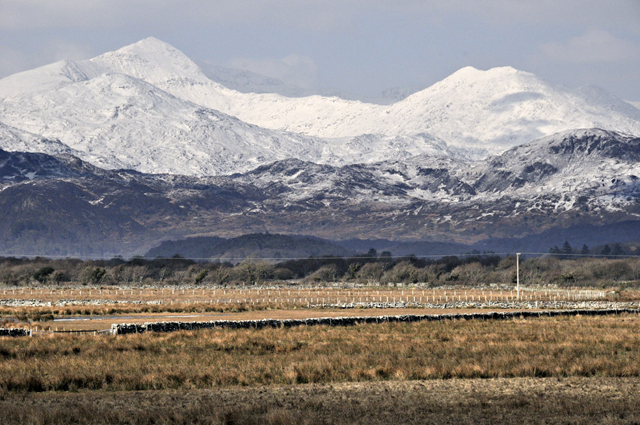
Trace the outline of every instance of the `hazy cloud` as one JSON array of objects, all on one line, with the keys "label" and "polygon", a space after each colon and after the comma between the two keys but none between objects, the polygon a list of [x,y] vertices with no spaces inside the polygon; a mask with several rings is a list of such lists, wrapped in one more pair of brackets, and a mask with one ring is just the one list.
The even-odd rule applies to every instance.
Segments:
[{"label": "hazy cloud", "polygon": [[364,7],[366,2],[357,1],[317,0],[275,0],[271,1],[259,0],[220,0],[215,2],[199,0],[64,0],[22,0],[0,2],[0,30],[16,30],[71,27],[80,28],[102,28],[125,27],[134,21],[139,25],[174,26],[188,21],[194,23],[215,23],[220,24],[260,22],[268,24],[276,24],[325,30],[344,22],[356,14],[355,6]]},{"label": "hazy cloud", "polygon": [[63,59],[70,59],[74,60],[91,58],[91,52],[92,54],[90,46],[64,39],[53,39],[47,42],[45,50],[51,57],[52,61],[55,61]]},{"label": "hazy cloud", "polygon": [[278,79],[286,83],[295,85],[304,88],[314,88],[318,79],[318,69],[317,65],[313,59],[307,56],[298,55],[292,54],[280,59],[268,58],[255,59],[247,58],[234,58],[229,61],[228,65],[233,68],[251,71],[259,74]]},{"label": "hazy cloud", "polygon": [[446,1],[432,0],[423,1],[419,0],[400,0],[399,5],[410,5],[415,9],[447,14],[452,13],[466,13],[495,23],[508,24],[556,24],[560,23],[567,24],[593,25],[609,23],[621,23],[626,22],[630,24],[637,23],[637,18],[640,18],[640,3],[636,0],[611,0],[607,1],[597,0],[486,0],[482,1],[472,0],[450,0]]},{"label": "hazy cloud", "polygon": [[586,32],[578,36],[565,41],[556,41],[544,44],[540,48],[542,53],[553,60],[572,63],[615,62],[632,60],[640,58],[640,46],[634,44],[628,41],[616,37],[607,31],[594,29]]},{"label": "hazy cloud", "polygon": [[[470,65],[485,69],[495,66],[510,65],[537,73],[548,80],[588,80],[619,93],[634,92],[633,97],[640,98],[638,46],[640,42],[640,0],[254,0],[0,0],[0,77],[65,57],[78,58],[93,56],[153,35],[174,45],[194,59],[235,66],[278,78],[286,82],[306,87],[317,85],[364,93],[369,90],[415,83],[430,84],[463,66]],[[282,57],[290,52],[297,52],[304,56]]]},{"label": "hazy cloud", "polygon": [[275,24],[315,30],[329,30],[348,26],[364,16],[384,16],[403,15],[408,18],[439,22],[445,16],[452,14],[464,14],[495,23],[507,24],[532,23],[578,23],[586,25],[596,25],[606,23],[637,24],[640,13],[640,2],[636,0],[519,0],[447,0],[220,0],[214,1],[194,0],[17,0],[0,2],[0,29],[13,30],[66,27],[95,28],[124,27],[135,21],[138,25],[153,25],[174,26],[185,22],[226,24],[243,23]]},{"label": "hazy cloud", "polygon": [[3,76],[12,74],[27,69],[31,64],[26,54],[16,50],[4,46],[0,46],[0,78]]},{"label": "hazy cloud", "polygon": [[71,41],[59,38],[55,38],[49,40],[38,46],[36,50],[29,51],[30,55],[21,50],[15,49],[5,46],[0,46],[0,78],[8,75],[51,63],[64,59],[68,59],[77,60],[90,58],[92,54],[90,47],[84,44]]}]

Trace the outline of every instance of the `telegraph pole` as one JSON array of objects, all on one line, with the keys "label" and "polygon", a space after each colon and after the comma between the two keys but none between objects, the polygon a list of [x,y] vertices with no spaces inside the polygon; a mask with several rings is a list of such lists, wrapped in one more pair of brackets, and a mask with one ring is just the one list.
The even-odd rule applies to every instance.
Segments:
[{"label": "telegraph pole", "polygon": [[520,284],[519,267],[519,263],[520,253],[516,253],[516,266],[517,294],[517,299],[520,300]]}]

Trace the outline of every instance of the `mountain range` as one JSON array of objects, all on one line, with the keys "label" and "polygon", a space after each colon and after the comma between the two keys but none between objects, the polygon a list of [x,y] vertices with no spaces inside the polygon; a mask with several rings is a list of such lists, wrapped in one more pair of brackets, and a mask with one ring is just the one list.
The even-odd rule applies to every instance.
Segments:
[{"label": "mountain range", "polygon": [[575,235],[572,244],[611,242],[601,239],[615,228],[622,239],[637,238],[634,223],[639,220],[640,110],[597,87],[557,88],[532,74],[507,67],[482,71],[467,67],[428,88],[386,105],[329,97],[250,92],[251,84],[279,85],[255,75],[243,75],[243,92],[221,85],[239,80],[239,74],[198,64],[168,44],[151,38],[86,61],[63,61],[0,79],[0,253],[92,256],[142,254],[165,240],[189,237],[234,237],[251,233],[276,233],[310,235],[332,240],[408,241],[417,244],[427,241],[435,248],[469,247],[495,250],[559,244],[558,235]]},{"label": "mountain range", "polygon": [[[563,242],[569,234],[573,245],[611,242],[605,238],[615,235],[618,242],[633,241],[640,236],[639,216],[640,212],[640,138],[594,129],[567,132],[521,145],[483,161],[471,162],[448,158],[414,157],[409,160],[335,166],[289,159],[261,166],[251,171],[224,176],[204,177],[141,173],[131,170],[104,170],[72,156],[0,151],[0,237],[3,253],[14,255],[37,252],[53,255],[130,255],[145,252],[165,240],[196,236],[234,237],[252,233],[273,233],[313,235],[331,240],[364,239],[368,240],[454,242],[476,249],[499,251],[502,246],[537,250]],[[450,246],[431,245],[451,252]]]}]

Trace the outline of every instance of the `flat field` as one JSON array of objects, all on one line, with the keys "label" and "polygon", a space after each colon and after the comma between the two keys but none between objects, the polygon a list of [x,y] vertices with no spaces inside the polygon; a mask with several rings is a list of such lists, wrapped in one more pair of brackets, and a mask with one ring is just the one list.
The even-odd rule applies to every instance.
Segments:
[{"label": "flat field", "polygon": [[[442,288],[371,286],[348,287],[342,286],[311,286],[289,285],[277,287],[222,288],[218,287],[157,287],[137,288],[115,287],[86,287],[80,286],[56,287],[0,288],[0,299],[35,300],[50,302],[73,300],[88,300],[130,302],[152,302],[160,304],[249,304],[270,303],[275,305],[284,304],[316,305],[342,303],[435,303],[460,302],[514,301],[518,299],[514,286],[499,288],[490,288],[458,287]],[[612,290],[590,289],[523,288],[520,295],[520,300],[541,301],[571,301],[606,298]]]},{"label": "flat field", "polygon": [[460,321],[362,325],[345,328],[313,327],[252,330],[225,329],[170,333],[115,336],[101,335],[56,335],[51,337],[0,339],[0,423],[57,423],[84,422],[105,423],[477,423],[503,422],[520,423],[637,423],[640,419],[640,317],[633,315],[601,317],[570,317],[499,321]]},{"label": "flat field", "polygon": [[[136,288],[87,286],[6,288],[0,289],[0,315],[6,327],[29,327],[42,331],[108,330],[113,323],[156,321],[202,321],[218,319],[237,320],[273,318],[279,319],[330,316],[420,314],[448,312],[470,312],[485,308],[496,310],[524,308],[535,308],[535,303],[544,302],[554,304],[549,308],[563,308],[563,304],[594,300],[604,302],[613,300],[612,291],[593,289],[562,289],[524,288],[518,297],[516,291],[506,288],[475,288],[463,287],[435,288],[374,286],[336,287],[290,285],[281,287],[249,287],[245,288],[201,287],[156,287]],[[632,300],[637,291],[626,293],[626,299]]]},{"label": "flat field", "polygon": [[[371,324],[340,328],[321,326],[273,329],[224,329],[130,335],[37,333],[33,338],[0,338],[0,423],[294,423],[640,423],[640,318],[637,314],[599,317],[582,316],[488,321],[465,321]],[[73,288],[29,288],[3,294],[6,300],[47,301],[62,305],[13,307],[5,305],[0,310],[4,320],[21,315],[29,320],[48,314],[51,319],[74,319],[70,322],[34,321],[31,326],[83,329],[108,328],[111,323],[169,320],[249,319],[398,314],[418,314],[487,311],[470,304],[463,308],[450,308],[448,296],[501,302],[511,291],[486,289],[426,289],[378,288],[327,288],[223,289],[220,297],[216,288],[174,290],[158,288],[129,289]],[[531,299],[600,300],[613,299],[597,290],[540,290],[523,293]],[[396,297],[398,308],[335,308],[327,301],[324,307],[309,305],[323,294],[325,299],[376,302],[375,297]],[[405,305],[420,297],[434,297],[436,306]],[[615,299],[636,300],[635,292]]]},{"label": "flat field", "polygon": [[152,390],[311,383],[466,378],[597,376],[622,377],[640,377],[640,318],[636,315],[523,319],[502,321],[464,321],[371,324],[340,328],[320,326],[274,329],[205,330],[164,334],[152,333],[119,336],[101,335],[54,335],[35,338],[2,338],[0,349],[0,389],[10,392],[66,391],[71,390]]},{"label": "flat field", "polygon": [[324,317],[343,317],[366,316],[441,314],[486,312],[487,310],[467,308],[463,309],[440,309],[406,308],[346,309],[327,308],[319,309],[296,308],[294,309],[282,308],[258,310],[217,312],[198,311],[188,312],[138,313],[116,314],[108,316],[90,315],[81,315],[59,316],[55,321],[31,325],[35,336],[56,332],[93,331],[102,331],[109,330],[112,324],[172,321],[187,322],[198,322],[216,320],[229,320],[234,321],[272,319],[300,319]]}]

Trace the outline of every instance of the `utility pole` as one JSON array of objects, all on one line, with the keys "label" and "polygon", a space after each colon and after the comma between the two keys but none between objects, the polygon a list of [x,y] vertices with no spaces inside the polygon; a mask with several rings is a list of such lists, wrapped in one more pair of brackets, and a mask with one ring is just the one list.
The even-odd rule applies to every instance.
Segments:
[{"label": "utility pole", "polygon": [[517,299],[520,300],[520,284],[519,267],[519,263],[520,253],[516,253],[516,266],[517,294]]}]

